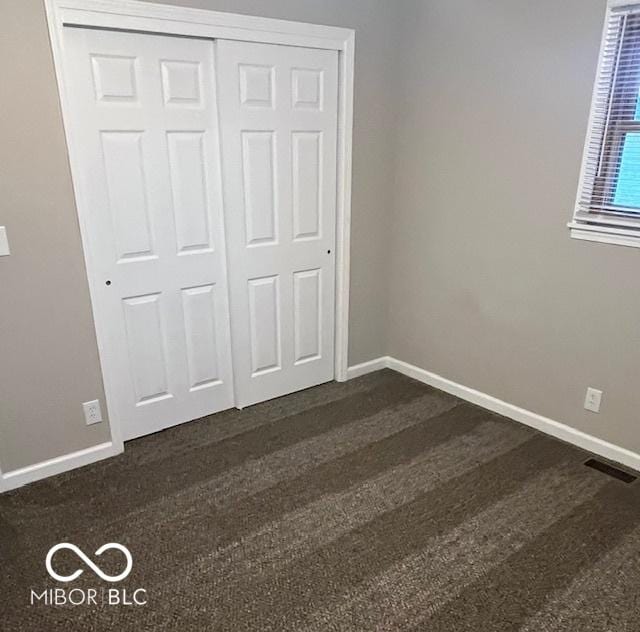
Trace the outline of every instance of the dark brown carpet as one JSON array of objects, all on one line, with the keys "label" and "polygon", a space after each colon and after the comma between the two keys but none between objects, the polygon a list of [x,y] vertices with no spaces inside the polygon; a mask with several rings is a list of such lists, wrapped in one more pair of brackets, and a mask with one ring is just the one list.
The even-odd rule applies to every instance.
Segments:
[{"label": "dark brown carpet", "polygon": [[[329,384],[240,411],[230,411],[129,443],[125,455],[0,496],[0,628],[1,632],[74,630],[279,631],[301,632],[422,630],[430,632],[491,631],[623,632],[640,630],[640,484],[627,485],[583,465],[585,453],[392,372],[384,371],[342,384]],[[30,592],[57,587],[146,589],[149,602],[143,606],[50,606],[30,603]],[[106,584],[68,550],[55,556],[57,572],[85,571],[77,580],[63,586],[48,577],[43,560],[50,547],[62,541],[76,544],[107,573],[122,571],[122,558],[112,550],[99,559],[93,552],[107,542],[120,542],[130,549],[134,562],[131,575],[119,584]]]}]

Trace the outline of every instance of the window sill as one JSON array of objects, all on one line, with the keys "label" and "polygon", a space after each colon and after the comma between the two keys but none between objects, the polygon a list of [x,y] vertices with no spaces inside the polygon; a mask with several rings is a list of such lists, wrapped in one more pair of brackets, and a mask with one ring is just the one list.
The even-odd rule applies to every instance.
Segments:
[{"label": "window sill", "polygon": [[597,242],[616,245],[640,248],[640,234],[628,234],[628,231],[618,231],[616,233],[614,228],[611,232],[601,227],[595,228],[572,222],[568,224],[571,238],[586,241]]}]

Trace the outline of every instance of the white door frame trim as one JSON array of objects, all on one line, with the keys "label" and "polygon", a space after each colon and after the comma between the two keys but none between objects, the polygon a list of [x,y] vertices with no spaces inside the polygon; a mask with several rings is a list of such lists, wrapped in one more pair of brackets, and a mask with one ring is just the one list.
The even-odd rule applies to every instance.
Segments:
[{"label": "white door frame trim", "polygon": [[[93,279],[91,273],[93,266],[89,265],[88,228],[85,224],[87,201],[83,199],[74,174],[80,173],[79,154],[75,148],[78,141],[74,137],[63,52],[63,29],[67,26],[94,27],[216,39],[227,39],[335,50],[339,55],[338,140],[337,170],[336,253],[335,380],[342,381],[347,380],[348,348],[352,143],[354,83],[354,55],[355,33],[352,29],[325,26],[145,2],[137,0],[45,0],[45,4],[66,138],[84,254],[86,259],[93,314],[96,331],[100,328],[100,316],[96,313],[94,297],[99,279]],[[116,450],[123,450],[121,422],[112,403],[114,394],[102,359],[107,351],[98,343],[113,444]]]}]

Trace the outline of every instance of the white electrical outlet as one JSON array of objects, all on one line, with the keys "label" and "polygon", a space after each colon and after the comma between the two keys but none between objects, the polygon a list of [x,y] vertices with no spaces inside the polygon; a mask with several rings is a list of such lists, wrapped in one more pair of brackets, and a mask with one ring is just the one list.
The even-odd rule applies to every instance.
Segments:
[{"label": "white electrical outlet", "polygon": [[585,409],[596,413],[600,413],[600,408],[603,391],[590,387],[587,390],[584,405]]},{"label": "white electrical outlet", "polygon": [[96,424],[102,421],[102,417],[99,399],[87,402],[83,403],[83,407],[86,423],[88,425]]}]

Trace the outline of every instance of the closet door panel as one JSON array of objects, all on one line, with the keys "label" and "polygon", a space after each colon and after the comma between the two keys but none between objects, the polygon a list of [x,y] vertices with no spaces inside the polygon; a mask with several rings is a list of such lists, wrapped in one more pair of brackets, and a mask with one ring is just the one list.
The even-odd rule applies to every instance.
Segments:
[{"label": "closet door panel", "polygon": [[119,423],[125,440],[232,407],[233,393],[224,226],[220,174],[214,51],[213,41],[94,29],[66,28],[63,36],[66,64],[79,169],[73,176],[81,193],[79,206],[99,344],[110,413]]},{"label": "closet door panel", "polygon": [[227,230],[234,369],[238,406],[245,406],[334,379],[334,349],[337,111],[338,54],[334,51],[218,40],[216,53],[222,143],[225,214]]}]

